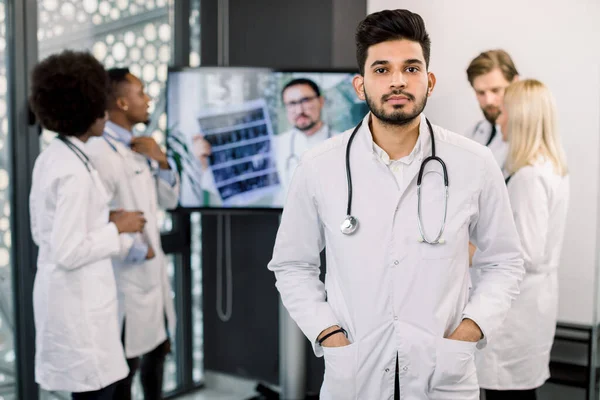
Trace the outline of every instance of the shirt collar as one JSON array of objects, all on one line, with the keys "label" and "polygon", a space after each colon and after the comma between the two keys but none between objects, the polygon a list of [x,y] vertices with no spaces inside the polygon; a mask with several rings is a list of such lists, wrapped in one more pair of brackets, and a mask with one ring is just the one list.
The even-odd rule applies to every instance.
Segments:
[{"label": "shirt collar", "polygon": [[121,142],[127,146],[129,146],[133,137],[134,136],[132,132],[116,124],[109,120],[106,122],[105,127],[104,134],[115,140]]},{"label": "shirt collar", "polygon": [[323,124],[323,126],[316,132],[312,135],[310,136],[306,136],[303,132],[298,129],[294,127],[293,130],[294,135],[296,135],[302,138],[306,139],[307,142],[313,141],[317,141],[320,142],[328,138],[329,138],[330,134],[329,132],[329,128],[327,124]]},{"label": "shirt collar", "polygon": [[[475,130],[477,134],[482,134],[489,135],[492,130],[493,124],[486,119],[484,119],[479,122],[476,126]],[[501,135],[501,129],[499,124],[495,124],[496,126],[497,135]]]},{"label": "shirt collar", "polygon": [[67,135],[63,136],[71,143],[75,145],[78,149],[85,153],[85,143],[75,136],[65,136]]},{"label": "shirt collar", "polygon": [[373,141],[373,150],[376,155],[385,163],[383,164],[389,165],[396,162],[400,162],[406,164],[411,164],[416,157],[422,155],[421,149],[421,145],[420,134],[419,138],[410,154],[397,160],[391,160],[388,154],[379,146]]},{"label": "shirt collar", "polygon": [[[409,155],[401,159],[405,164],[410,164],[416,157],[421,162],[423,159],[423,155],[428,148],[430,140],[429,130],[425,116],[422,112],[420,116],[419,136],[414,148]],[[392,162],[386,152],[373,142],[373,136],[369,126],[369,122],[372,114],[368,112],[362,122],[362,126],[357,134],[361,133],[361,137],[369,152],[370,153],[379,158],[387,165],[388,165]]]}]

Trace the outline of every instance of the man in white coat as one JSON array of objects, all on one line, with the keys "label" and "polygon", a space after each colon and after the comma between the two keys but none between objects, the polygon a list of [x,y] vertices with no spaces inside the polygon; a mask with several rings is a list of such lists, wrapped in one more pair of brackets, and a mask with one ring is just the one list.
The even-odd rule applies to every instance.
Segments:
[{"label": "man in white coat", "polygon": [[480,54],[472,60],[467,69],[467,77],[475,93],[478,102],[484,116],[483,120],[479,121],[474,127],[467,132],[466,136],[475,141],[490,148],[499,166],[503,169],[508,152],[508,143],[504,139],[500,127],[497,122],[504,95],[505,89],[513,82],[519,79],[519,74],[513,61],[509,54],[503,50],[490,50]]},{"label": "man in white coat", "polygon": [[[306,153],[297,168],[286,201],[269,269],[275,273],[277,286],[285,307],[312,344],[316,355],[325,357],[325,374],[320,399],[476,400],[480,397],[474,361],[475,348],[484,348],[493,331],[500,325],[518,292],[524,271],[519,240],[513,221],[504,179],[488,148],[437,126],[430,125],[422,112],[437,80],[429,70],[430,40],[421,17],[406,10],[387,10],[367,16],[358,26],[356,37],[359,74],[354,81],[355,90],[371,111],[357,128],[334,137]],[[481,280],[470,293],[468,244],[470,239],[480,250]],[[426,162],[421,181],[418,177],[422,163],[434,154],[445,163],[449,181],[446,195],[441,162]],[[319,254],[326,246],[327,268],[324,285],[319,279]],[[440,241],[434,240],[440,227],[444,228]],[[359,223],[346,223],[348,214]]]},{"label": "man in white coat", "polygon": [[[484,118],[468,131],[465,136],[489,148],[506,178],[505,164],[508,153],[508,143],[498,122],[505,91],[509,85],[519,79],[519,73],[510,55],[505,50],[488,50],[480,54],[471,61],[466,71],[468,80],[474,91]],[[471,273],[472,284],[476,285],[479,279],[479,271],[475,268]],[[468,248],[472,257],[475,252],[475,247],[471,243]]]},{"label": "man in white coat", "polygon": [[137,235],[126,257],[112,260],[118,288],[120,316],[123,343],[130,370],[129,376],[118,384],[115,393],[115,399],[124,400],[131,398],[131,386],[135,373],[139,368],[145,400],[161,399],[165,356],[170,352],[170,341],[175,329],[175,311],[167,271],[165,256],[162,250],[159,227],[157,221],[159,207],[167,209],[176,207],[178,202],[179,184],[177,175],[170,167],[165,154],[151,137],[134,137],[132,132],[134,125],[148,121],[149,98],[145,92],[143,83],[126,69],[108,70],[111,83],[111,93],[109,105],[109,120],[106,124],[103,137],[89,142],[87,146],[89,154],[111,196],[113,209],[142,210],[148,221],[142,234]]}]

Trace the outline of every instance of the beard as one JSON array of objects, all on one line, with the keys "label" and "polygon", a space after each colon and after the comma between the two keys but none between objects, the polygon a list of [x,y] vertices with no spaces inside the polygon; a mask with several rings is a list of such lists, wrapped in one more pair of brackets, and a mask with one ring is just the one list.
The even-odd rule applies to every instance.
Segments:
[{"label": "beard", "polygon": [[302,132],[306,132],[311,130],[312,129],[317,125],[319,121],[311,120],[310,119],[306,114],[301,115],[305,117],[310,121],[303,125],[294,125],[296,129],[297,129]]},{"label": "beard", "polygon": [[[381,106],[378,106],[367,94],[365,89],[365,100],[372,114],[376,116],[379,120],[388,125],[399,126],[407,125],[413,121],[421,114],[425,107],[427,102],[427,95],[420,99],[416,99],[413,95],[397,90],[385,95],[381,99]],[[407,106],[405,105],[395,105],[393,112],[386,112],[383,107],[383,103],[391,96],[397,96],[401,95],[406,97],[414,104],[414,108],[412,112],[403,109]]]},{"label": "beard", "polygon": [[499,117],[501,110],[497,107],[493,106],[489,107],[482,108],[482,111],[486,120],[491,123],[495,124],[498,117]]}]

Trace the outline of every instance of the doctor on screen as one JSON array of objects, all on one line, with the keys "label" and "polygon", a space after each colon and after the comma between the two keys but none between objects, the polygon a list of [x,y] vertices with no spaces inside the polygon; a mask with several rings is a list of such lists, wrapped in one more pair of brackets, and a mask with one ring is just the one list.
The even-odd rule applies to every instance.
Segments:
[{"label": "doctor on screen", "polygon": [[283,189],[279,198],[279,203],[283,205],[288,186],[295,168],[304,152],[334,135],[331,129],[322,119],[322,111],[326,100],[321,94],[320,88],[314,81],[304,78],[298,78],[287,83],[282,90],[282,101],[285,108],[288,120],[293,128],[276,136],[274,141],[277,166]]},{"label": "doctor on screen", "polygon": [[479,104],[485,118],[480,121],[467,132],[466,136],[485,146],[489,147],[500,167],[504,167],[508,151],[508,144],[503,138],[502,132],[497,120],[500,114],[500,109],[503,99],[505,89],[513,82],[519,79],[519,74],[509,54],[503,50],[491,50],[482,53],[472,60],[466,72],[469,81],[476,95]]}]

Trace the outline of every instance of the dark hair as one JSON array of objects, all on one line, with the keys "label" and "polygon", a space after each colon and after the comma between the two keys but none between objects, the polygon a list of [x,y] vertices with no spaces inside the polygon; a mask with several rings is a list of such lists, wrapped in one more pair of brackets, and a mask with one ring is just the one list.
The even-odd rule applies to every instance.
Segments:
[{"label": "dark hair", "polygon": [[313,81],[309,79],[305,78],[298,78],[292,80],[285,85],[281,92],[282,97],[283,97],[283,93],[290,87],[298,85],[306,85],[310,86],[317,96],[321,96],[321,93],[319,88],[317,84]]},{"label": "dark hair", "polygon": [[111,83],[121,83],[127,81],[127,75],[131,73],[130,72],[129,68],[112,68],[107,70],[107,72],[109,79]]},{"label": "dark hair", "polygon": [[386,10],[368,15],[364,20],[360,22],[357,28],[355,36],[356,46],[356,57],[360,74],[364,76],[365,64],[369,47],[386,41],[403,39],[417,42],[421,45],[427,68],[429,66],[431,41],[425,27],[424,22],[420,15],[411,12],[407,10],[399,9],[397,10]]},{"label": "dark hair", "polygon": [[104,117],[107,107],[107,98],[108,78],[103,65],[89,53],[66,50],[61,53],[49,56],[34,67],[31,77],[32,81],[32,87],[29,102],[33,111],[43,127],[50,130],[64,135],[79,136],[85,133],[97,119]]},{"label": "dark hair", "polygon": [[491,50],[481,53],[474,59],[471,62],[467,69],[467,78],[472,86],[475,78],[486,74],[497,68],[501,70],[504,77],[509,83],[513,81],[515,77],[519,74],[513,60],[507,52],[501,49]]},{"label": "dark hair", "polygon": [[127,75],[131,74],[129,68],[112,68],[107,71],[109,79],[110,90],[109,91],[109,107],[114,107],[119,96],[120,85],[128,82]]}]

